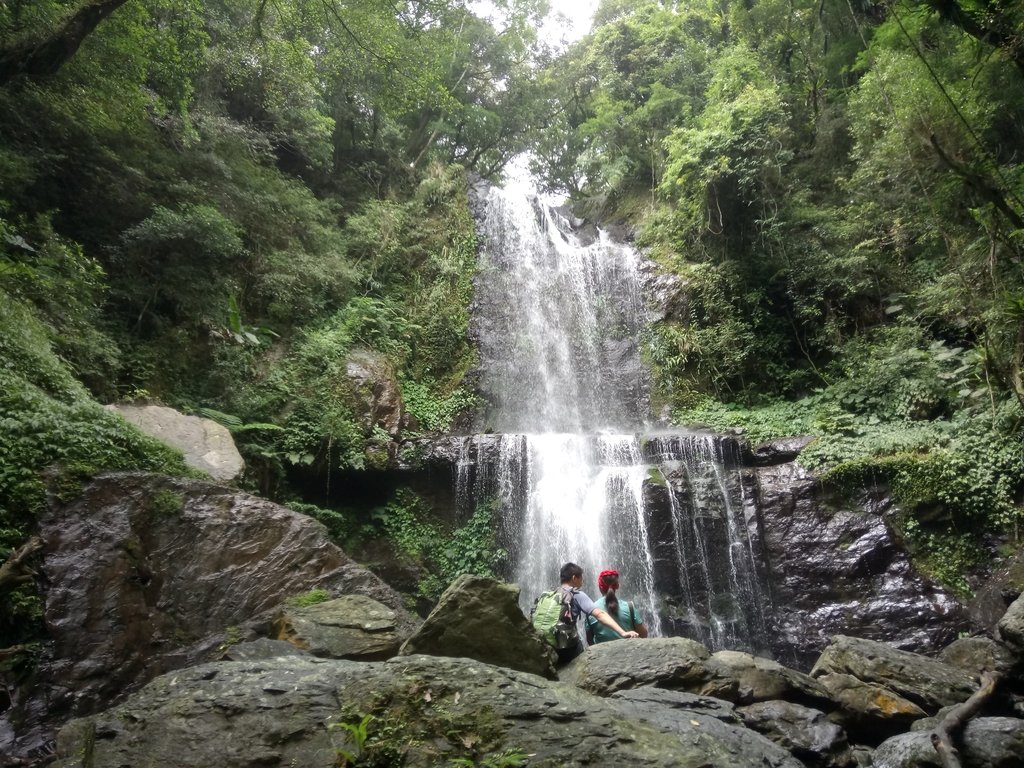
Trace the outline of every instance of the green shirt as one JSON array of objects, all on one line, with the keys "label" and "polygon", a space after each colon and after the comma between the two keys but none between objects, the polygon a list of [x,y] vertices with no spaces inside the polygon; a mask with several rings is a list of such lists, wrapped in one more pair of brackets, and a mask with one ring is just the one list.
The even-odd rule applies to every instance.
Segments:
[{"label": "green shirt", "polygon": [[[631,613],[629,601],[619,599],[617,615],[611,615],[624,631],[635,630],[636,626],[643,624],[642,616],[636,610],[634,605]],[[593,643],[599,643],[622,638],[615,631],[600,622],[591,615],[587,620],[588,627],[593,635]],[[606,600],[604,596],[595,602],[597,608],[607,611]]]}]

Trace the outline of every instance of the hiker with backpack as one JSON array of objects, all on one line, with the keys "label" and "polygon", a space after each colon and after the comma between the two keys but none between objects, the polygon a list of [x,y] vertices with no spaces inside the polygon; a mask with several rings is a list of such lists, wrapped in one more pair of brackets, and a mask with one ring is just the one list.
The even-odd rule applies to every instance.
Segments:
[{"label": "hiker with backpack", "polygon": [[537,599],[532,616],[533,626],[556,651],[560,665],[568,662],[585,651],[576,622],[584,613],[621,638],[638,638],[638,632],[624,630],[607,611],[599,607],[581,589],[583,582],[583,569],[578,565],[571,562],[562,566],[560,573],[561,584],[557,590],[545,592]]},{"label": "hiker with backpack", "polygon": [[[618,599],[617,592],[619,585],[619,572],[615,570],[604,570],[599,575],[598,586],[603,596],[596,601],[596,605],[615,618],[620,626],[636,632],[640,638],[646,638],[649,634],[642,617],[636,612],[634,603]],[[589,643],[594,644],[620,639],[620,635],[611,632],[604,625],[588,617],[587,624],[587,638]]]}]

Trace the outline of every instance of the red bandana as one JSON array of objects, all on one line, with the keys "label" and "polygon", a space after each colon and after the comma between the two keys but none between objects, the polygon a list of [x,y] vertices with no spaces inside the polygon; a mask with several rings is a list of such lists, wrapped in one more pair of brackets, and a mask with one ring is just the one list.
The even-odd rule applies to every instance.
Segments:
[{"label": "red bandana", "polygon": [[617,588],[619,579],[619,572],[616,570],[604,570],[599,574],[598,581],[599,591],[604,594],[613,586]]}]

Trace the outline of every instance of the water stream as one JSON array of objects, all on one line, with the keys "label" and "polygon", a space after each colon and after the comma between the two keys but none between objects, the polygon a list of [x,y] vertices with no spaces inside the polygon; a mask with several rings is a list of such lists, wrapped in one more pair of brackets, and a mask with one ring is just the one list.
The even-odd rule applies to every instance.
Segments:
[{"label": "water stream", "polygon": [[557,583],[560,565],[571,560],[584,566],[587,593],[597,597],[596,576],[604,568],[620,570],[623,597],[635,601],[652,634],[686,634],[717,648],[763,648],[764,605],[748,523],[749,499],[733,471],[735,462],[722,438],[707,434],[659,433],[650,427],[648,380],[638,343],[645,320],[640,258],[635,250],[596,230],[579,234],[565,213],[523,185],[490,189],[478,228],[482,243],[473,322],[481,358],[480,390],[487,403],[478,434],[464,438],[457,479],[458,504],[467,511],[482,503],[493,504],[510,557],[507,576],[521,586],[523,608],[528,611],[536,595]]}]

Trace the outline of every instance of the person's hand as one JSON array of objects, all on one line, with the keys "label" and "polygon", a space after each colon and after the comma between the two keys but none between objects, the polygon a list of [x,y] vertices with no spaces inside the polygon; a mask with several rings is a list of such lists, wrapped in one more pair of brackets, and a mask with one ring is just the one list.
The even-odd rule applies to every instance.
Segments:
[{"label": "person's hand", "polygon": [[635,631],[627,631],[622,636],[623,638],[628,639],[639,638],[639,634]]}]

